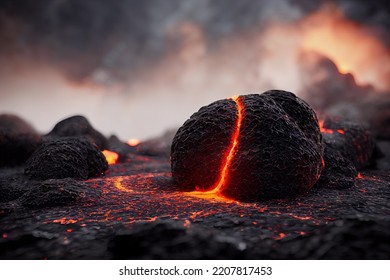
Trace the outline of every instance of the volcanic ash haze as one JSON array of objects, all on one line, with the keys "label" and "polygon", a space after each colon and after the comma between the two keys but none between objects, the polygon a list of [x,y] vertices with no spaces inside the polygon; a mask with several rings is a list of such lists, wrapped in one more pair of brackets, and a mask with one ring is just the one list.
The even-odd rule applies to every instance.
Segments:
[{"label": "volcanic ash haze", "polygon": [[[145,2],[125,1],[65,1],[3,1],[0,5],[0,36],[1,40],[0,61],[0,111],[15,113],[28,120],[42,132],[48,132],[58,120],[74,114],[84,114],[95,127],[107,135],[113,133],[125,140],[131,137],[145,139],[156,135],[171,127],[178,127],[194,112],[204,105],[233,95],[264,91],[270,88],[279,88],[298,93],[310,100],[310,89],[319,77],[305,73],[308,60],[302,60],[305,54],[312,53],[330,59],[338,68],[336,79],[346,73],[351,73],[358,86],[372,84],[374,94],[384,94],[389,91],[390,62],[389,41],[389,10],[384,1],[369,3],[365,1],[335,1],[330,5],[324,1],[314,4],[310,1],[202,1],[149,1]],[[314,68],[322,66],[313,62]]]}]

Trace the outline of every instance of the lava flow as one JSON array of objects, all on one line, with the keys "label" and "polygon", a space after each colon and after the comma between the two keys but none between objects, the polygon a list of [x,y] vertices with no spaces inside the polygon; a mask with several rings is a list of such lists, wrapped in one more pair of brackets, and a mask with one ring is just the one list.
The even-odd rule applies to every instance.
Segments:
[{"label": "lava flow", "polygon": [[102,151],[102,152],[106,159],[108,164],[110,165],[115,164],[118,162],[119,156],[117,153],[107,150],[106,150]]},{"label": "lava flow", "polygon": [[225,182],[227,181],[229,174],[229,168],[234,157],[237,151],[238,144],[238,140],[240,133],[243,116],[244,107],[237,95],[230,98],[236,103],[238,113],[237,114],[237,119],[235,129],[232,135],[231,139],[230,146],[223,162],[218,181],[214,185],[210,190],[206,191],[194,191],[189,193],[189,195],[208,199],[221,200],[231,202],[235,201],[227,198],[221,194],[221,192],[225,186]]},{"label": "lava flow", "polygon": [[[318,121],[321,133],[329,134],[333,134],[334,132],[334,130],[326,128],[325,126],[324,128],[324,120],[320,119]],[[345,134],[345,131],[341,129],[337,129],[336,132],[340,134]]]}]

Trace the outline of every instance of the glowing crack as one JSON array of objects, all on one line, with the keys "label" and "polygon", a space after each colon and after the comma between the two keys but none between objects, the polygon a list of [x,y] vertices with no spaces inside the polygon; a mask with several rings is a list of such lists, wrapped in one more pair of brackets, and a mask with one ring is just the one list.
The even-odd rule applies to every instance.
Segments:
[{"label": "glowing crack", "polygon": [[233,159],[237,151],[238,145],[238,140],[240,133],[243,116],[244,106],[239,99],[239,96],[234,96],[230,98],[236,103],[238,113],[234,132],[233,132],[230,143],[230,146],[222,163],[219,178],[210,190],[206,191],[195,191],[188,193],[191,196],[195,196],[201,198],[218,200],[222,201],[235,202],[234,200],[224,197],[221,193],[225,186],[229,176],[230,167]]}]

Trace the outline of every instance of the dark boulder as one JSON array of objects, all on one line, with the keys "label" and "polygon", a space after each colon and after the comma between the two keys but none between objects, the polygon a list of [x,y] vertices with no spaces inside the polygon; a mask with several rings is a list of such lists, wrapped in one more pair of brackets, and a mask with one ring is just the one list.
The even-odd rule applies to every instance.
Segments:
[{"label": "dark boulder", "polygon": [[83,116],[72,116],[61,121],[57,123],[50,133],[45,136],[50,137],[74,137],[81,136],[87,138],[91,142],[97,146],[101,150],[108,149],[108,142],[105,136],[101,134],[101,133],[94,129],[87,119]]},{"label": "dark boulder", "polygon": [[367,167],[373,164],[373,153],[375,146],[375,144],[370,132],[366,128],[359,124],[346,120],[338,118],[326,118],[324,121],[323,126],[328,130],[332,131],[332,133],[323,133],[323,136],[325,145],[333,148],[341,153],[346,158],[350,160],[357,170]]},{"label": "dark boulder", "polygon": [[172,173],[175,182],[184,190],[209,190],[213,188],[220,177],[230,149],[234,140],[233,136],[237,130],[239,116],[241,111],[241,124],[237,138],[237,144],[222,187],[219,192],[225,196],[244,201],[254,201],[266,198],[278,198],[295,196],[307,192],[319,179],[323,166],[323,149],[322,138],[315,112],[303,101],[290,92],[274,90],[260,94],[254,94],[239,96],[235,101],[231,99],[217,101],[207,106],[203,107],[188,120],[184,124],[178,131],[172,143],[171,157]]},{"label": "dark boulder", "polygon": [[69,138],[46,139],[37,149],[26,163],[25,174],[34,179],[44,180],[49,179],[73,178],[78,179],[86,179],[98,176],[104,173],[108,168],[107,162],[103,154],[92,144],[86,139],[78,137],[67,137]]},{"label": "dark boulder", "polygon": [[68,205],[79,200],[90,200],[93,198],[98,199],[98,193],[96,189],[92,189],[81,182],[68,178],[63,179],[51,179],[44,181],[31,183],[29,190],[21,196],[20,201],[22,206],[29,208],[37,208],[61,206]]},{"label": "dark boulder", "polygon": [[317,182],[316,187],[331,188],[338,188],[336,189],[348,188],[354,186],[355,178],[357,177],[358,173],[354,165],[348,158],[344,157],[341,153],[330,146],[325,145],[324,156],[324,160],[325,166],[321,174],[319,181]]}]

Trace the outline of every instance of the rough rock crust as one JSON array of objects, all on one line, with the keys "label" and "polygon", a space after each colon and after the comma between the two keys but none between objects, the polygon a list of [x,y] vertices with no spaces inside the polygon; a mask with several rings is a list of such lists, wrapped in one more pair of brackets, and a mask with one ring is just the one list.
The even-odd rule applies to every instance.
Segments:
[{"label": "rough rock crust", "polygon": [[[244,201],[254,201],[266,198],[280,198],[294,196],[307,192],[317,181],[322,171],[323,149],[322,138],[315,112],[303,101],[290,92],[273,90],[260,94],[251,94],[238,97],[244,107],[242,124],[237,147],[222,194],[228,197]],[[202,108],[183,124],[177,133],[173,141],[171,154],[172,174],[175,182],[185,190],[202,189],[206,190],[214,185],[219,175],[226,151],[230,146],[231,136],[235,128],[237,117],[237,106],[233,100],[220,100]]]},{"label": "rough rock crust", "polygon": [[21,205],[28,208],[36,208],[51,207],[68,205],[86,197],[89,196],[88,199],[91,199],[91,193],[97,197],[97,191],[94,189],[95,193],[89,188],[81,182],[68,178],[63,179],[50,179],[45,181],[35,182],[31,184],[31,188],[24,194],[20,198]]},{"label": "rough rock crust", "polygon": [[348,188],[354,186],[355,178],[357,177],[358,173],[354,165],[348,158],[344,157],[341,153],[330,146],[325,145],[324,156],[324,160],[325,166],[322,172],[319,180],[316,185],[316,187],[331,188],[335,188],[339,189]]},{"label": "rough rock crust", "polygon": [[44,180],[49,179],[73,178],[76,179],[86,179],[103,174],[108,168],[107,162],[103,154],[92,144],[87,140],[83,138],[67,137],[69,138],[46,139],[37,149],[26,163],[25,174],[27,175],[32,179]]},{"label": "rough rock crust", "polygon": [[40,143],[42,137],[30,125],[20,118],[14,115],[6,114],[2,114],[0,117],[0,167],[5,166],[12,166],[24,163],[31,155]]},{"label": "rough rock crust", "polygon": [[51,132],[46,135],[48,137],[75,137],[82,136],[86,138],[91,142],[97,146],[101,150],[108,149],[108,141],[105,136],[101,134],[101,133],[94,129],[87,119],[83,116],[72,116],[61,121],[57,123]]},{"label": "rough rock crust", "polygon": [[[335,132],[331,134],[323,134],[325,144],[339,151],[343,156],[351,161],[357,170],[370,166],[372,164],[374,147],[375,147],[374,141],[369,131],[361,125],[347,120],[343,120],[335,118],[326,118],[324,121],[324,127]],[[342,130],[344,134],[337,133],[337,130]]]},{"label": "rough rock crust", "polygon": [[237,114],[238,112],[234,100],[220,100],[203,107],[189,118],[177,132],[173,140],[171,150],[171,164],[173,177],[183,190],[190,191],[194,190],[195,188],[206,189],[212,186],[218,178],[221,165],[225,155],[225,151],[230,144],[230,140],[234,129]]}]

